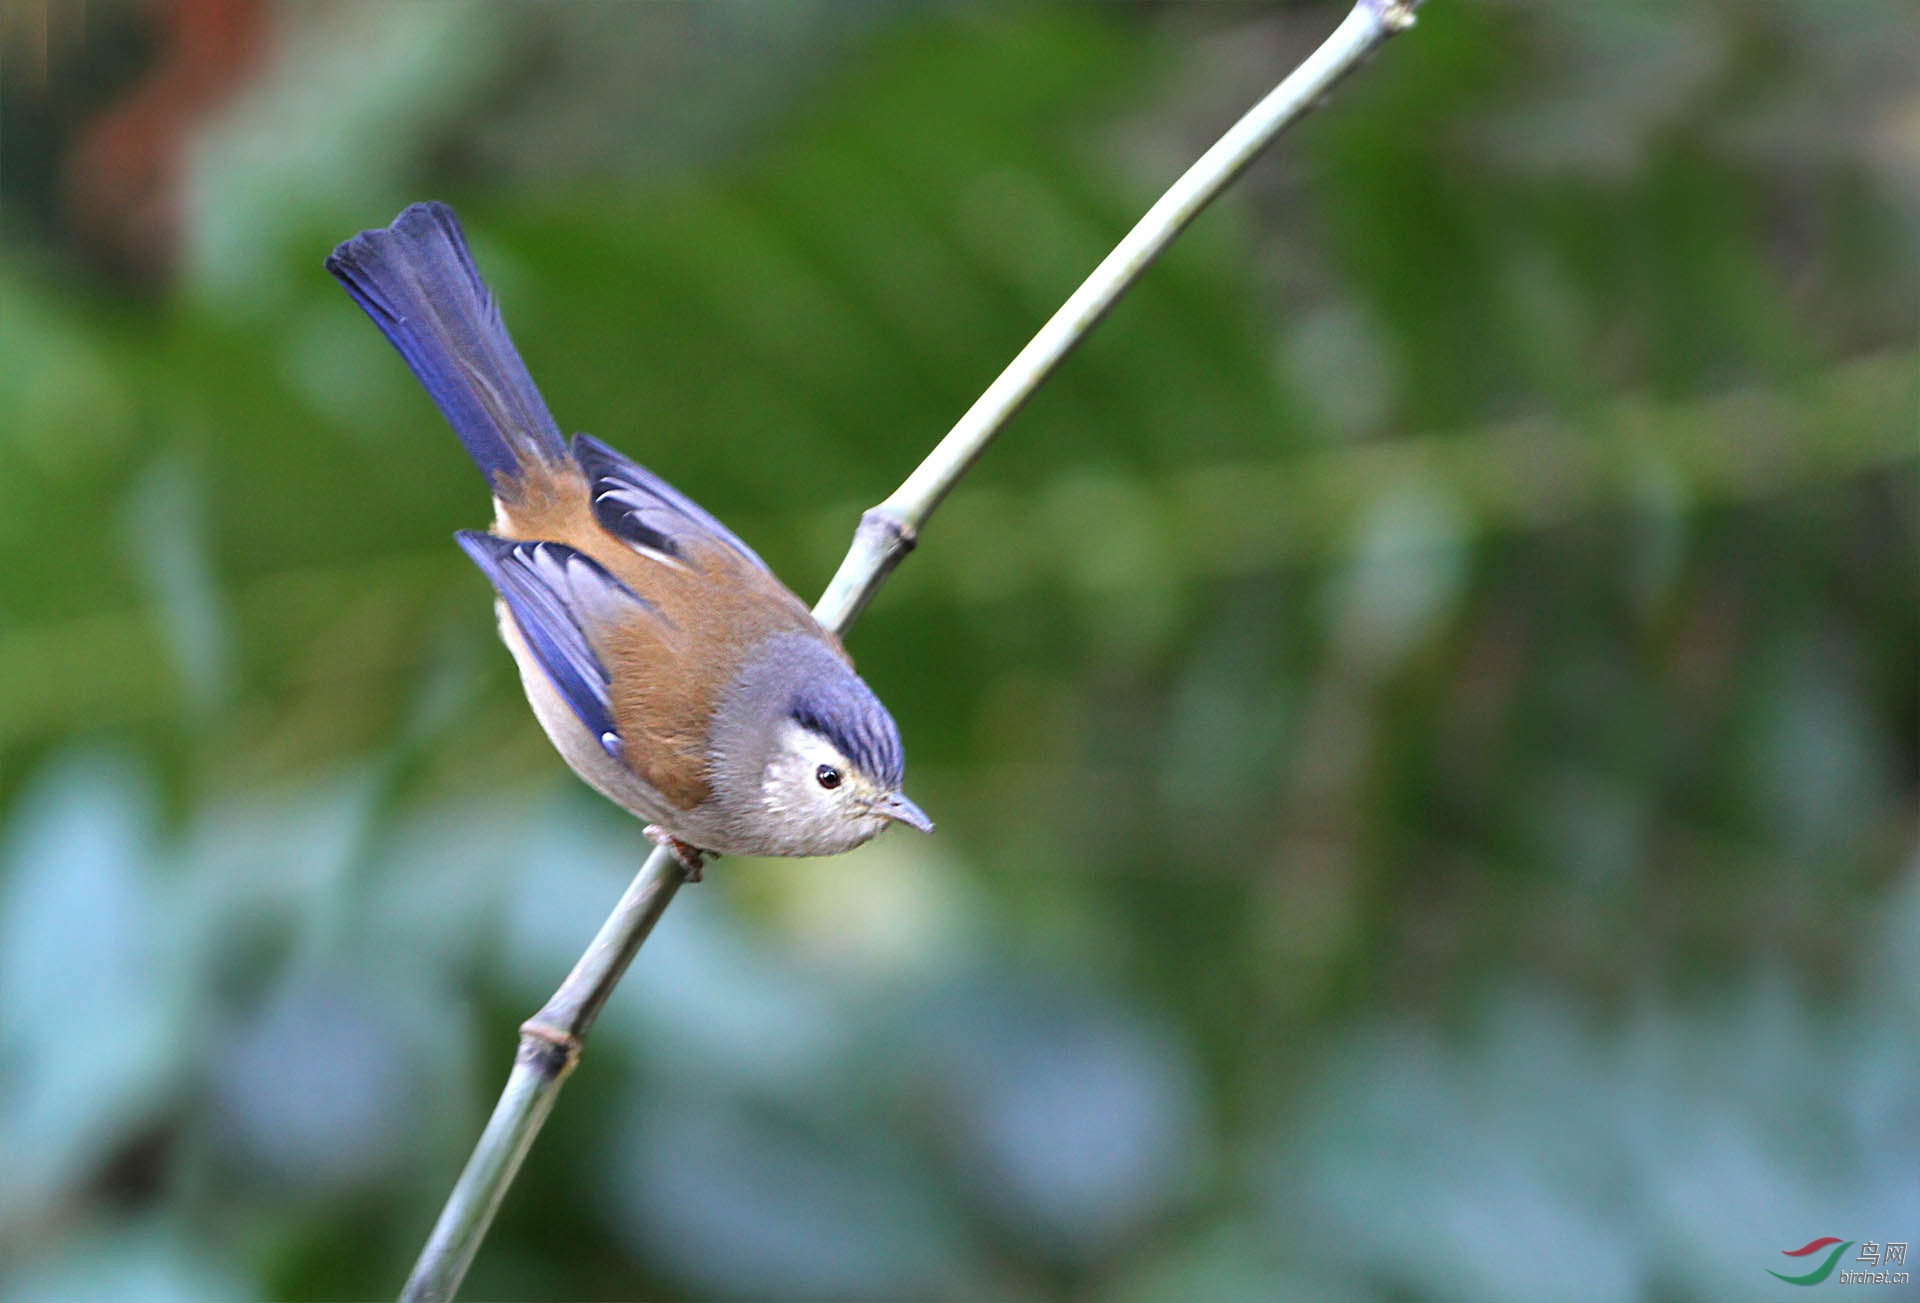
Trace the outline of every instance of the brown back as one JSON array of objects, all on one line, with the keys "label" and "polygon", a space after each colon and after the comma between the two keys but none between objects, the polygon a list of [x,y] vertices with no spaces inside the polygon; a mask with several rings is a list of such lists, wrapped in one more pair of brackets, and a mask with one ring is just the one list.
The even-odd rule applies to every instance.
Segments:
[{"label": "brown back", "polygon": [[506,538],[560,542],[588,555],[656,608],[616,626],[585,630],[610,677],[613,715],[633,771],[679,809],[690,809],[711,797],[707,737],[714,709],[739,672],[745,655],[769,635],[786,632],[811,633],[848,660],[837,639],[820,627],[803,603],[775,577],[721,540],[708,536],[685,540],[685,564],[644,554],[601,527],[591,511],[586,480],[577,467],[566,465],[549,476],[524,475],[518,502],[496,502],[495,534]]}]

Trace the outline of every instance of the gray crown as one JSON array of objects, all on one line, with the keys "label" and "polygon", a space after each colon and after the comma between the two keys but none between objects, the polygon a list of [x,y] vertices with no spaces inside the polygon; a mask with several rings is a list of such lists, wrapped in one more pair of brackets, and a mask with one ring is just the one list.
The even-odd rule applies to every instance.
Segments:
[{"label": "gray crown", "polygon": [[892,790],[900,787],[904,772],[903,748],[896,725],[882,704],[862,680],[850,672],[841,675],[823,676],[807,683],[794,697],[789,713],[797,722],[831,742],[858,770]]}]

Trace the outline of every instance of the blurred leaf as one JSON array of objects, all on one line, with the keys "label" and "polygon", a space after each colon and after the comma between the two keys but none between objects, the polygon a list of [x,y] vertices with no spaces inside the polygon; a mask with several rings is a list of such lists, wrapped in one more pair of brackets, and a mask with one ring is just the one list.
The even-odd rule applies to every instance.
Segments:
[{"label": "blurred leaf", "polygon": [[791,1134],[717,1100],[671,1094],[635,1113],[614,1153],[607,1176],[607,1206],[627,1236],[695,1290],[742,1296],[781,1294],[845,1297],[894,1297],[951,1291],[956,1271],[951,1225],[909,1172],[889,1160],[883,1149],[854,1136],[835,1137],[830,1145]]},{"label": "blurred leaf", "polygon": [[149,1123],[177,1088],[196,1049],[181,957],[170,944],[169,920],[145,849],[153,840],[151,802],[143,782],[123,763],[97,756],[75,757],[43,775],[24,798],[9,830],[0,885],[0,1130],[0,1147],[10,1156],[0,1176],[0,1227],[12,1234],[74,1191],[125,1137]]}]

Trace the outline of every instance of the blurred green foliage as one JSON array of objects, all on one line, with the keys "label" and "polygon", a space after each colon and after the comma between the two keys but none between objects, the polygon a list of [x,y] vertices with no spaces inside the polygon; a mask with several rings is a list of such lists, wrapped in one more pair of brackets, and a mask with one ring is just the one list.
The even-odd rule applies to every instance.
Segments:
[{"label": "blurred green foliage", "polygon": [[[914,791],[941,827],[830,862],[723,862],[669,914],[612,1005],[474,1272],[467,1297],[1715,1298],[1750,1295],[1780,1251],[1822,1234],[1900,1242],[1920,1233],[1920,972],[1916,283],[1920,25],[1900,6],[1809,2],[1752,9],[1438,3],[1196,226],[1038,397],[945,508],[850,641],[907,735]],[[0,425],[0,1298],[368,1298],[396,1288],[506,1071],[516,1023],[556,985],[647,848],[637,829],[568,778],[527,714],[478,577],[447,538],[486,519],[481,485],[409,376],[318,265],[332,243],[424,196],[455,202],[555,414],[645,461],[731,523],[804,595],[828,577],[862,508],[887,493],[1181,166],[1334,23],[1325,6],[940,9],[335,4],[276,7],[271,52],[180,150],[178,258],[158,293],[91,273],[84,226],[61,213],[59,157],[140,65],[141,11],[99,5],[35,78],[24,23],[8,27]]]}]

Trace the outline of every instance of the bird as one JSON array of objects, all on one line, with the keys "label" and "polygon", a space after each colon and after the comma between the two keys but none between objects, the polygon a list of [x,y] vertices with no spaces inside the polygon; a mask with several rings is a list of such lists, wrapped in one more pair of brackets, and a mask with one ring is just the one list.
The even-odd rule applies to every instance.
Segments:
[{"label": "bird", "polygon": [[820,856],[852,850],[895,823],[931,833],[932,820],[903,793],[904,755],[899,729],[840,643],[744,541],[665,480],[586,433],[565,439],[517,351],[451,207],[430,201],[406,207],[389,226],[360,232],[334,249],[324,265],[400,354],[488,481],[495,511],[489,531],[461,530],[454,538],[495,589],[498,632],[515,660],[531,710],[560,755],[584,782],[646,823],[648,837],[675,852],[688,880],[698,880],[707,855]]}]

